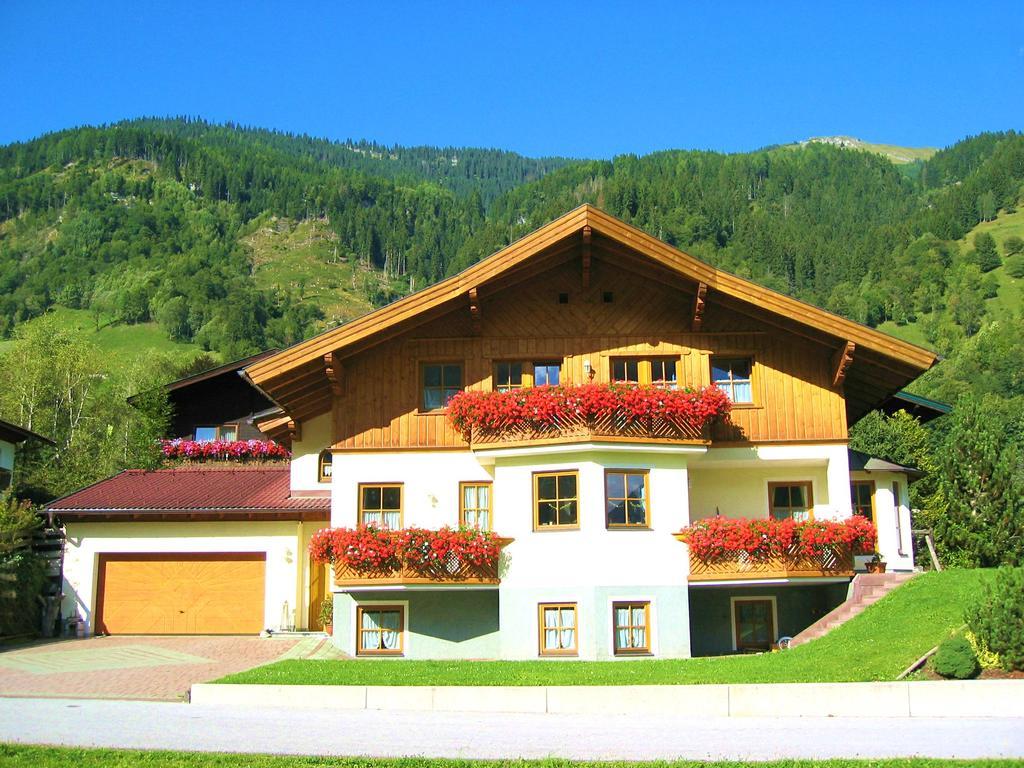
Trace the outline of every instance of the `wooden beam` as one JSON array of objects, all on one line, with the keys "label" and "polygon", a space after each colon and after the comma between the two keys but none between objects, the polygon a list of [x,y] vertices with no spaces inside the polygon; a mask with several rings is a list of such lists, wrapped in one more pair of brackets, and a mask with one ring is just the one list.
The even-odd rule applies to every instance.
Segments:
[{"label": "wooden beam", "polygon": [[588,225],[582,228],[582,288],[585,292],[590,286],[591,267],[592,253],[591,255],[592,232],[592,228]]},{"label": "wooden beam", "polygon": [[848,371],[853,362],[856,345],[851,341],[846,341],[845,345],[836,351],[832,359],[832,384],[833,388],[838,388],[844,383]]},{"label": "wooden beam", "polygon": [[332,395],[336,398],[340,398],[343,394],[342,364],[336,359],[335,352],[330,352],[324,355],[324,360],[325,372],[330,385]]},{"label": "wooden beam", "polygon": [[699,282],[697,288],[694,304],[691,323],[691,328],[692,332],[696,333],[700,332],[703,324],[708,286],[703,282]]},{"label": "wooden beam", "polygon": [[469,301],[469,308],[471,321],[472,331],[474,335],[480,335],[481,331],[481,325],[482,321],[478,289],[475,287],[469,289],[468,293]]},{"label": "wooden beam", "polygon": [[301,440],[301,423],[294,420],[289,420],[287,424],[289,439],[293,442]]}]

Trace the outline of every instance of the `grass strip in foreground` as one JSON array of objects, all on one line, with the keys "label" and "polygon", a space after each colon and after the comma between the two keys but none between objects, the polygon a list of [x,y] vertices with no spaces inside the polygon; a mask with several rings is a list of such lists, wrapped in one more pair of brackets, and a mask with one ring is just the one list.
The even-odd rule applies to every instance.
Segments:
[{"label": "grass strip in foreground", "polygon": [[689,761],[655,762],[579,762],[563,760],[526,760],[484,761],[413,758],[397,759],[314,757],[184,752],[69,748],[0,744],[0,765],[9,768],[134,768],[315,768],[327,766],[334,768],[644,768],[801,768],[938,768],[946,766],[968,766],[982,768],[1020,768],[1024,761],[1006,760],[883,759],[879,760],[788,760],[765,762],[711,762]]}]

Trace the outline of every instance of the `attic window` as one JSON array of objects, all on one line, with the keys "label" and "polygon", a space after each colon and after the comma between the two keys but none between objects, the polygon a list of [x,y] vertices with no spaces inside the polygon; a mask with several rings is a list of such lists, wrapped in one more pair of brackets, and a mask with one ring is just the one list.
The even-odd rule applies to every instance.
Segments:
[{"label": "attic window", "polygon": [[318,481],[321,483],[327,483],[331,482],[332,474],[332,469],[333,455],[329,449],[325,449],[319,453],[318,464]]},{"label": "attic window", "polygon": [[564,292],[558,294],[558,303],[563,304],[569,304],[569,294]]},{"label": "attic window", "polygon": [[612,303],[614,300],[614,296],[613,292],[609,291],[605,291],[602,295],[602,299],[604,303]]}]

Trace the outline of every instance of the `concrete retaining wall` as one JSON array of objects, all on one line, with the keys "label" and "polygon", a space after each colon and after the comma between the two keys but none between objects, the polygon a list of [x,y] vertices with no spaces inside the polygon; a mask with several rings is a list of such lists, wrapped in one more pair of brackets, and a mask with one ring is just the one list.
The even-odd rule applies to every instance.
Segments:
[{"label": "concrete retaining wall", "polygon": [[670,713],[708,717],[830,716],[841,717],[1024,717],[1024,681],[1010,680],[973,681],[779,684],[646,686],[463,687],[459,686],[332,686],[196,684],[191,689],[192,704],[238,707],[275,707],[464,712],[585,713],[618,714]]}]

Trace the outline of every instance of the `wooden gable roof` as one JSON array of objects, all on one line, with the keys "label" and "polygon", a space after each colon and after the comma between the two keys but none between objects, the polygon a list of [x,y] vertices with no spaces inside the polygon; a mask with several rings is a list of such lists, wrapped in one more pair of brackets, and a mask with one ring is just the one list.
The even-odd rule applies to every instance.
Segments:
[{"label": "wooden gable roof", "polygon": [[344,377],[344,359],[462,306],[471,312],[492,293],[542,272],[580,248],[584,240],[638,271],[676,277],[689,284],[700,302],[715,302],[727,309],[739,311],[769,325],[819,343],[834,352],[836,386],[845,383],[851,421],[874,408],[934,364],[935,353],[717,269],[586,203],[458,274],[375,311],[251,364],[245,372],[252,382],[286,410],[293,419],[300,420],[329,411],[334,391],[340,391]]}]

